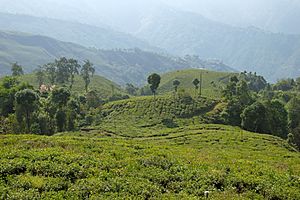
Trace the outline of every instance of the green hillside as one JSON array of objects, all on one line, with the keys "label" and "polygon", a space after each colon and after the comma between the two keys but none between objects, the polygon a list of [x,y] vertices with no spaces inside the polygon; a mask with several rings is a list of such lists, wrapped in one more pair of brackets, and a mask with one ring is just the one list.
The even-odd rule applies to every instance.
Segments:
[{"label": "green hillside", "polygon": [[194,99],[184,96],[175,98],[171,96],[159,96],[154,99],[153,97],[138,97],[116,102],[112,102],[104,105],[99,112],[93,117],[99,121],[96,123],[98,129],[123,135],[128,137],[151,136],[159,135],[164,133],[164,131],[169,131],[173,132],[175,128],[196,124],[207,121],[208,113],[213,111],[214,107],[217,105],[218,101],[210,99],[200,98]]},{"label": "green hillside", "polygon": [[3,199],[120,199],[204,199],[204,191],[210,191],[209,199],[277,199],[292,200],[300,198],[299,180],[300,166],[300,155],[288,146],[286,142],[272,136],[256,134],[225,126],[209,125],[190,126],[164,136],[134,139],[125,139],[119,136],[110,135],[104,132],[99,132],[97,137],[54,136],[50,137],[27,135],[2,135],[0,142],[1,151],[0,156],[0,194]]},{"label": "green hillside", "polygon": [[202,58],[217,58],[241,71],[254,71],[265,76],[268,80],[275,81],[282,78],[292,77],[296,77],[300,75],[299,69],[300,59],[299,49],[300,45],[300,35],[290,35],[279,33],[272,33],[254,27],[244,28],[235,27],[210,20],[205,18],[198,14],[180,11],[172,9],[161,9],[147,19],[147,23],[137,32],[137,36],[148,41],[149,43],[165,49],[171,53],[179,55],[192,54],[201,55]]},{"label": "green hillside", "polygon": [[[228,80],[228,78],[234,73],[224,72],[217,72],[204,70],[194,69],[187,69],[185,70],[179,70],[166,73],[161,76],[161,83],[158,91],[161,93],[166,93],[173,92],[174,90],[173,81],[175,80],[179,80],[180,82],[178,89],[183,89],[187,92],[188,92],[194,96],[195,92],[195,87],[192,82],[195,79],[197,78],[199,81],[202,72],[202,88],[203,96],[209,97],[213,98],[220,97],[221,93],[221,88],[224,84],[224,81]],[[198,89],[197,94],[200,93]]]},{"label": "green hillside", "polygon": [[233,69],[220,62],[212,61],[205,61],[198,58],[190,57],[185,58],[175,57],[139,50],[141,49],[121,50],[99,50],[85,47],[71,43],[62,42],[48,37],[9,32],[0,32],[0,75],[6,74],[10,74],[10,67],[11,63],[18,62],[23,66],[25,71],[29,73],[36,69],[38,65],[42,65],[62,56],[76,59],[80,61],[88,59],[95,65],[96,73],[116,82],[120,84],[131,83],[141,85],[145,83],[148,74],[154,72],[163,73],[168,71],[189,68],[193,67],[224,71],[235,71]]},{"label": "green hillside", "polygon": [[[107,97],[112,95],[112,87],[114,88],[114,92],[120,94],[125,94],[124,90],[120,86],[113,82],[101,76],[95,75],[91,78],[91,83],[89,87],[90,90],[93,90],[100,94],[101,97]],[[18,78],[20,81],[28,83],[36,88],[39,86],[35,74],[27,74]],[[83,78],[79,76],[75,76],[75,81],[72,89],[74,92],[78,92],[81,93],[85,90]],[[44,83],[49,84],[47,81]]]}]

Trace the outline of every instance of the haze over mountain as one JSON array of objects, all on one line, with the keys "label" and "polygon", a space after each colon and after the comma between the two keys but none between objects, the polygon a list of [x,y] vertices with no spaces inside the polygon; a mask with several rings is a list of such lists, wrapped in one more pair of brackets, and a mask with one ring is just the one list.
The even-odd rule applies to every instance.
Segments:
[{"label": "haze over mountain", "polygon": [[28,73],[33,71],[37,66],[52,62],[56,59],[63,56],[77,59],[82,62],[84,60],[89,59],[95,66],[97,74],[102,75],[120,84],[131,83],[141,85],[146,82],[146,78],[149,73],[156,72],[161,73],[174,70],[189,68],[204,68],[217,71],[233,71],[235,70],[218,61],[208,61],[202,60],[195,56],[190,56],[183,58],[164,55],[140,50],[141,49],[113,50],[98,50],[94,48],[88,48],[72,43],[62,42],[49,37],[10,32],[0,32],[0,76],[4,74],[10,74],[10,70],[12,62],[17,62],[24,66],[24,70]]},{"label": "haze over mountain", "polygon": [[272,81],[282,77],[295,77],[300,75],[300,35],[288,35],[268,32],[254,27],[242,28],[234,27],[210,20],[200,15],[188,12],[179,11],[175,9],[162,9],[145,19],[144,25],[135,35],[146,40],[153,45],[155,45],[167,50],[172,53],[177,55],[194,54],[200,55],[203,58],[217,58],[222,60],[237,69],[242,70],[255,71],[260,73]]},{"label": "haze over mountain", "polygon": [[169,6],[182,10],[192,11],[200,14],[208,18],[228,24],[245,27],[250,26],[254,26],[271,31],[287,33],[300,34],[300,28],[297,24],[300,14],[300,1],[296,0],[230,0],[168,0],[125,0],[127,1],[113,0],[108,1],[104,0],[49,0],[38,1],[40,0],[0,0],[1,6],[0,11],[15,13],[21,13],[39,16],[71,20],[96,25],[105,24],[125,30],[132,31],[139,28],[142,19],[158,7]]},{"label": "haze over mountain", "polygon": [[[25,14],[42,17],[33,24],[18,22],[6,27],[10,30],[19,31],[23,28],[25,32],[50,36],[60,40],[78,43],[85,46],[94,46],[100,48],[127,48],[138,47],[142,49],[163,49],[169,53],[181,56],[188,54],[195,54],[204,59],[217,59],[239,70],[255,71],[265,76],[271,81],[287,77],[295,77],[300,75],[299,67],[300,63],[300,29],[297,25],[300,13],[300,2],[295,0],[247,0],[243,1],[233,0],[226,1],[220,0],[213,1],[205,0],[190,0],[184,1],[172,0],[128,0],[124,1],[114,0],[109,1],[99,0],[76,1],[60,0],[0,0],[2,12]],[[47,33],[48,29],[45,24],[54,26],[51,32]],[[52,20],[43,18],[54,18],[67,21]],[[2,20],[4,26],[6,20]]]},{"label": "haze over mountain", "polygon": [[146,42],[131,35],[113,30],[107,27],[103,27],[88,25],[80,23],[61,20],[46,18],[36,17],[27,15],[0,13],[0,26],[2,30],[11,31],[17,31],[46,36],[55,38],[59,40],[64,41],[76,43],[88,47],[93,47],[102,49],[125,48],[133,48],[137,47],[145,50],[160,51],[159,48],[153,47]]}]

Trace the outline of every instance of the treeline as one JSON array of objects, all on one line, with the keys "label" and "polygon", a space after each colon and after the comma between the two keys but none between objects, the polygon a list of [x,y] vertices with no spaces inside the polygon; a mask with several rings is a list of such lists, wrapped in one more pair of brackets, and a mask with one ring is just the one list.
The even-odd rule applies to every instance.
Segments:
[{"label": "treeline", "polygon": [[36,90],[31,86],[27,84],[19,82],[16,77],[5,77],[2,81],[0,88],[0,132],[9,134],[16,133],[31,133],[36,134],[51,135],[57,132],[70,131],[74,131],[80,128],[91,124],[92,123],[90,115],[92,115],[93,109],[99,107],[101,103],[95,92],[91,91],[84,94],[77,94],[71,93],[69,89],[65,87],[56,87],[43,90]]},{"label": "treeline", "polygon": [[295,80],[293,79],[282,80],[273,85],[267,83],[264,78],[255,74],[243,72],[238,76],[232,76],[223,90],[223,100],[215,110],[215,112],[211,117],[215,123],[221,123],[235,126],[239,126],[246,130],[262,133],[271,134],[288,140],[290,144],[296,145],[300,148],[300,78]]},{"label": "treeline", "polygon": [[[36,134],[51,135],[57,132],[70,131],[78,130],[81,127],[89,125],[92,123],[89,116],[93,109],[100,106],[101,100],[94,91],[89,91],[88,88],[95,70],[92,63],[87,61],[81,66],[77,60],[69,59],[63,57],[51,63],[46,64],[36,70],[36,77],[39,84],[39,89],[35,89],[29,84],[20,82],[18,77],[24,74],[22,67],[15,62],[12,66],[12,76],[8,76],[3,79],[0,85],[0,133],[31,133]],[[71,92],[74,82],[74,78],[76,74],[80,75],[83,79],[85,84],[85,93],[79,94]],[[46,81],[50,84],[45,84]]]}]

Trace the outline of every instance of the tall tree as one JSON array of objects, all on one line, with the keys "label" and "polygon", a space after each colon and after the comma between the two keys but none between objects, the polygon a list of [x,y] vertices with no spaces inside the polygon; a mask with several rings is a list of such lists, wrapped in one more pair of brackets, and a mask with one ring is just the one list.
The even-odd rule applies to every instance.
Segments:
[{"label": "tall tree", "polygon": [[293,97],[288,103],[286,106],[288,112],[289,128],[290,131],[293,132],[293,130],[300,126],[300,98],[298,97]]},{"label": "tall tree", "polygon": [[13,63],[11,70],[12,72],[12,76],[20,76],[24,74],[22,66],[20,65],[16,62],[17,63]]},{"label": "tall tree", "polygon": [[161,79],[160,75],[159,75],[155,73],[151,74],[148,78],[148,84],[150,84],[150,88],[152,93],[154,96],[155,99],[156,92],[159,86]]},{"label": "tall tree", "polygon": [[69,63],[68,59],[64,57],[63,57],[58,60],[55,60],[55,65],[57,70],[56,73],[56,79],[57,83],[62,84],[66,84],[69,80],[70,76],[70,72]]},{"label": "tall tree", "polygon": [[69,59],[68,62],[69,67],[70,79],[70,88],[72,91],[73,83],[74,85],[74,80],[76,73],[77,75],[79,74],[79,70],[81,67],[81,66],[78,62],[77,60],[73,59]]},{"label": "tall tree", "polygon": [[255,102],[255,103],[247,107],[246,108],[241,115],[242,120],[242,124],[241,124],[243,128],[249,131],[257,132],[262,133],[270,133],[270,130],[267,117],[267,111],[265,107],[262,103],[258,102]]},{"label": "tall tree", "polygon": [[274,101],[267,101],[265,104],[266,109],[267,107],[268,118],[268,122],[270,125],[271,132],[272,134],[283,138],[287,138],[288,134],[288,114],[284,106],[281,102],[277,100],[272,100]]},{"label": "tall tree", "polygon": [[195,95],[196,95],[199,88],[200,81],[196,78],[195,78],[192,83],[193,83],[193,84],[195,88]]},{"label": "tall tree", "polygon": [[179,80],[174,80],[173,83],[174,88],[175,92],[176,94],[178,90],[178,88],[181,83]]},{"label": "tall tree", "polygon": [[25,117],[26,124],[27,128],[27,130],[30,134],[31,130],[31,119],[32,113],[36,110],[38,106],[38,102],[39,98],[37,94],[33,90],[27,89],[26,89],[16,93],[15,97],[16,103],[16,115],[20,117],[18,117],[20,123],[22,122],[22,118]]},{"label": "tall tree", "polygon": [[67,101],[68,102],[71,95],[70,91],[68,89],[61,87],[62,88],[57,88],[52,91],[51,96],[51,102],[57,106],[61,108],[65,107],[67,105]]},{"label": "tall tree", "polygon": [[39,84],[39,86],[40,88],[42,84],[43,85],[45,81],[45,73],[42,67],[39,67],[36,71],[35,75],[36,75],[37,80]]},{"label": "tall tree", "polygon": [[51,85],[54,85],[56,81],[57,69],[56,65],[54,64],[56,63],[50,63],[46,64],[43,66],[45,70],[47,76]]},{"label": "tall tree", "polygon": [[81,75],[85,83],[85,90],[87,94],[88,90],[88,87],[91,81],[91,76],[93,76],[95,72],[95,68],[94,68],[92,63],[88,60],[87,59],[82,67],[81,71]]}]

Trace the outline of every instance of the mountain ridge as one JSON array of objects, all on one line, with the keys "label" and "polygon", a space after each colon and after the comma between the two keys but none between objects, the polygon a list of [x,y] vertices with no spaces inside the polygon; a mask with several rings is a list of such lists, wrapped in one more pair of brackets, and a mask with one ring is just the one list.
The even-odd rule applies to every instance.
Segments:
[{"label": "mountain ridge", "polygon": [[206,59],[213,58],[217,58],[242,71],[255,71],[263,75],[272,81],[282,78],[299,76],[300,72],[297,68],[300,63],[300,57],[299,53],[300,47],[300,35],[288,35],[277,33],[273,33],[256,28],[251,27],[245,28],[234,27],[210,20],[200,15],[193,13],[179,11],[175,9],[164,9],[151,16],[144,27],[137,32],[136,36],[146,40],[150,43],[165,49],[171,53],[177,55],[194,54],[201,55],[201,57]]},{"label": "mountain ridge", "polygon": [[73,43],[59,41],[48,37],[12,32],[0,32],[0,44],[2,48],[0,48],[0,65],[5,67],[0,68],[0,73],[6,74],[10,74],[10,67],[11,63],[16,62],[24,66],[25,72],[32,72],[38,65],[42,65],[52,61],[60,57],[70,57],[82,61],[88,59],[95,64],[96,72],[101,75],[119,84],[132,83],[139,85],[143,85],[146,81],[146,77],[151,73],[155,72],[160,73],[179,69],[200,67],[213,70],[236,71],[221,62],[211,61],[205,61],[195,56],[185,57],[187,58],[174,57],[142,50],[136,48],[122,50],[118,49],[110,50],[102,50],[84,47]]}]

